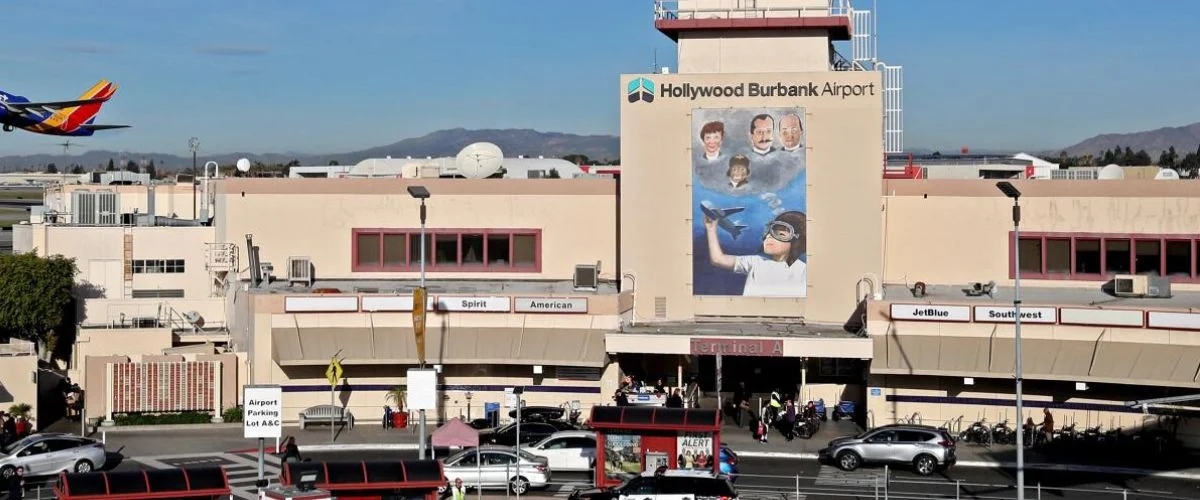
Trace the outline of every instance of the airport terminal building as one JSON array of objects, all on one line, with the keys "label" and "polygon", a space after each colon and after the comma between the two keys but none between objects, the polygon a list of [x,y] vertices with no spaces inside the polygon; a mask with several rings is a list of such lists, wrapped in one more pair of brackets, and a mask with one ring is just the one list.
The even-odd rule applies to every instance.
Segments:
[{"label": "airport terminal building", "polygon": [[[330,178],[259,179],[231,177],[153,186],[63,186],[47,195],[47,206],[15,230],[14,248],[76,257],[86,295],[72,377],[86,385],[89,415],[137,411],[213,410],[237,405],[243,384],[280,384],[285,392],[285,419],[331,399],[325,368],[336,355],[346,371],[334,394],[357,418],[375,419],[416,359],[412,291],[421,282],[421,230],[426,234],[424,277],[430,292],[426,356],[439,373],[443,417],[482,416],[487,403],[510,404],[509,390],[523,386],[528,405],[611,404],[624,375],[677,387],[695,379],[708,406],[743,382],[756,398],[776,389],[807,399],[855,400],[867,426],[903,421],[966,426],[977,420],[1016,422],[1050,408],[1058,422],[1104,427],[1159,425],[1161,413],[1179,416],[1181,438],[1190,439],[1187,410],[1129,407],[1125,401],[1190,394],[1200,389],[1200,197],[1191,180],[1074,179],[1018,168],[1010,182],[1022,193],[1020,235],[1014,240],[1011,200],[988,179],[889,178],[885,157],[903,152],[900,69],[877,60],[870,34],[870,13],[841,0],[778,0],[752,9],[732,0],[657,1],[655,27],[678,42],[678,68],[612,79],[621,115],[621,174],[572,178]],[[207,381],[200,401],[146,403],[126,394],[130,380],[179,368]],[[1026,416],[1013,414],[1014,285],[1021,274]],[[408,187],[427,188],[426,219]],[[848,41],[846,57],[833,49]]]}]

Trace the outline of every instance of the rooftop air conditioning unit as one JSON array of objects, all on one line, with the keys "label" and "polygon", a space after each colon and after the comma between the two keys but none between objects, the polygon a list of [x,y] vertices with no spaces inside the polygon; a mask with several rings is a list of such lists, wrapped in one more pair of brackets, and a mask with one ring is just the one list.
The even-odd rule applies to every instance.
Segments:
[{"label": "rooftop air conditioning unit", "polygon": [[1148,294],[1149,284],[1148,276],[1142,275],[1116,275],[1114,278],[1114,295],[1121,297],[1143,297]]},{"label": "rooftop air conditioning unit", "polygon": [[1147,297],[1158,298],[1168,298],[1172,297],[1170,282],[1169,277],[1159,276],[1148,276]]},{"label": "rooftop air conditioning unit", "polygon": [[303,257],[289,257],[287,261],[288,277],[289,284],[302,284],[311,288],[313,281],[313,268],[310,257],[305,256]]},{"label": "rooftop air conditioning unit", "polygon": [[261,262],[259,265],[260,274],[263,282],[268,284],[272,283],[274,278],[273,274],[274,270],[273,264],[269,262]]},{"label": "rooftop air conditioning unit", "polygon": [[576,265],[574,274],[573,287],[576,290],[583,290],[596,291],[598,284],[599,272],[600,266],[598,261],[596,265]]}]

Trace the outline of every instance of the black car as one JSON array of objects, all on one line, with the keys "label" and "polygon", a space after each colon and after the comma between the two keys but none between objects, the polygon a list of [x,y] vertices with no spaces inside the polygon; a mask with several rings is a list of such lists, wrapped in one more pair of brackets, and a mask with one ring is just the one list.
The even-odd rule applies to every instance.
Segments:
[{"label": "black car", "polygon": [[[520,427],[520,444],[523,445],[535,443],[561,430],[558,426],[543,422],[521,422]],[[490,432],[483,432],[480,436],[481,442],[507,446],[517,446],[517,424],[513,423]]]}]

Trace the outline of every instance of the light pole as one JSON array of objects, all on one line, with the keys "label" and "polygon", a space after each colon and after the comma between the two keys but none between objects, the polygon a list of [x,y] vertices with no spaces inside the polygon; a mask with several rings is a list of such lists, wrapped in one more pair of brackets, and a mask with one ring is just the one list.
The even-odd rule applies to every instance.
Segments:
[{"label": "light pole", "polygon": [[[425,236],[426,210],[425,200],[430,197],[429,191],[424,186],[408,186],[407,191],[412,197],[420,200],[419,216],[420,220],[420,283],[419,288],[421,292],[413,296],[423,302],[427,300],[424,292],[425,284],[426,238]],[[419,432],[420,436],[419,447],[419,458],[424,459],[426,455],[426,410],[422,407],[419,411]],[[419,352],[420,368],[425,368],[423,334],[424,327],[418,329],[414,327],[414,333],[418,336],[417,341]],[[424,304],[421,303],[419,309],[424,310]],[[418,308],[418,304],[414,304],[414,311]],[[422,315],[422,322],[425,316]]]},{"label": "light pole", "polygon": [[1024,465],[1024,429],[1022,391],[1022,364],[1020,294],[1020,260],[1019,255],[1020,191],[1007,181],[1000,181],[995,185],[1008,197],[1013,199],[1012,216],[1013,225],[1014,285],[1014,299],[1015,361],[1015,380],[1016,410],[1019,429],[1016,435],[1017,459],[1017,482],[1018,500],[1024,500],[1025,496]]}]

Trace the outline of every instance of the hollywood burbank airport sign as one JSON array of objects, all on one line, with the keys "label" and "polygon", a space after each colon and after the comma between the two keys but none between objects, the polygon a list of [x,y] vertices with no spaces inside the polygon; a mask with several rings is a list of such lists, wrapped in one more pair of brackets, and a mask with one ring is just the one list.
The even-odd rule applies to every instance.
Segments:
[{"label": "hollywood burbank airport sign", "polygon": [[[1023,324],[1053,324],[1083,326],[1101,326],[1200,331],[1200,313],[1137,310],[1133,309],[1102,309],[1079,307],[1021,306],[1020,319]],[[893,321],[901,321],[975,323],[1016,323],[1016,312],[1013,306],[930,304],[906,304],[892,303],[890,307],[890,316]]]},{"label": "hollywood burbank airport sign", "polygon": [[674,84],[665,82],[659,86],[658,97],[663,98],[686,98],[692,100],[703,98],[742,97],[838,97],[843,99],[864,96],[875,96],[877,91],[876,83],[860,84],[849,84],[833,82],[780,82],[743,82],[726,85],[701,85],[689,83]]}]

